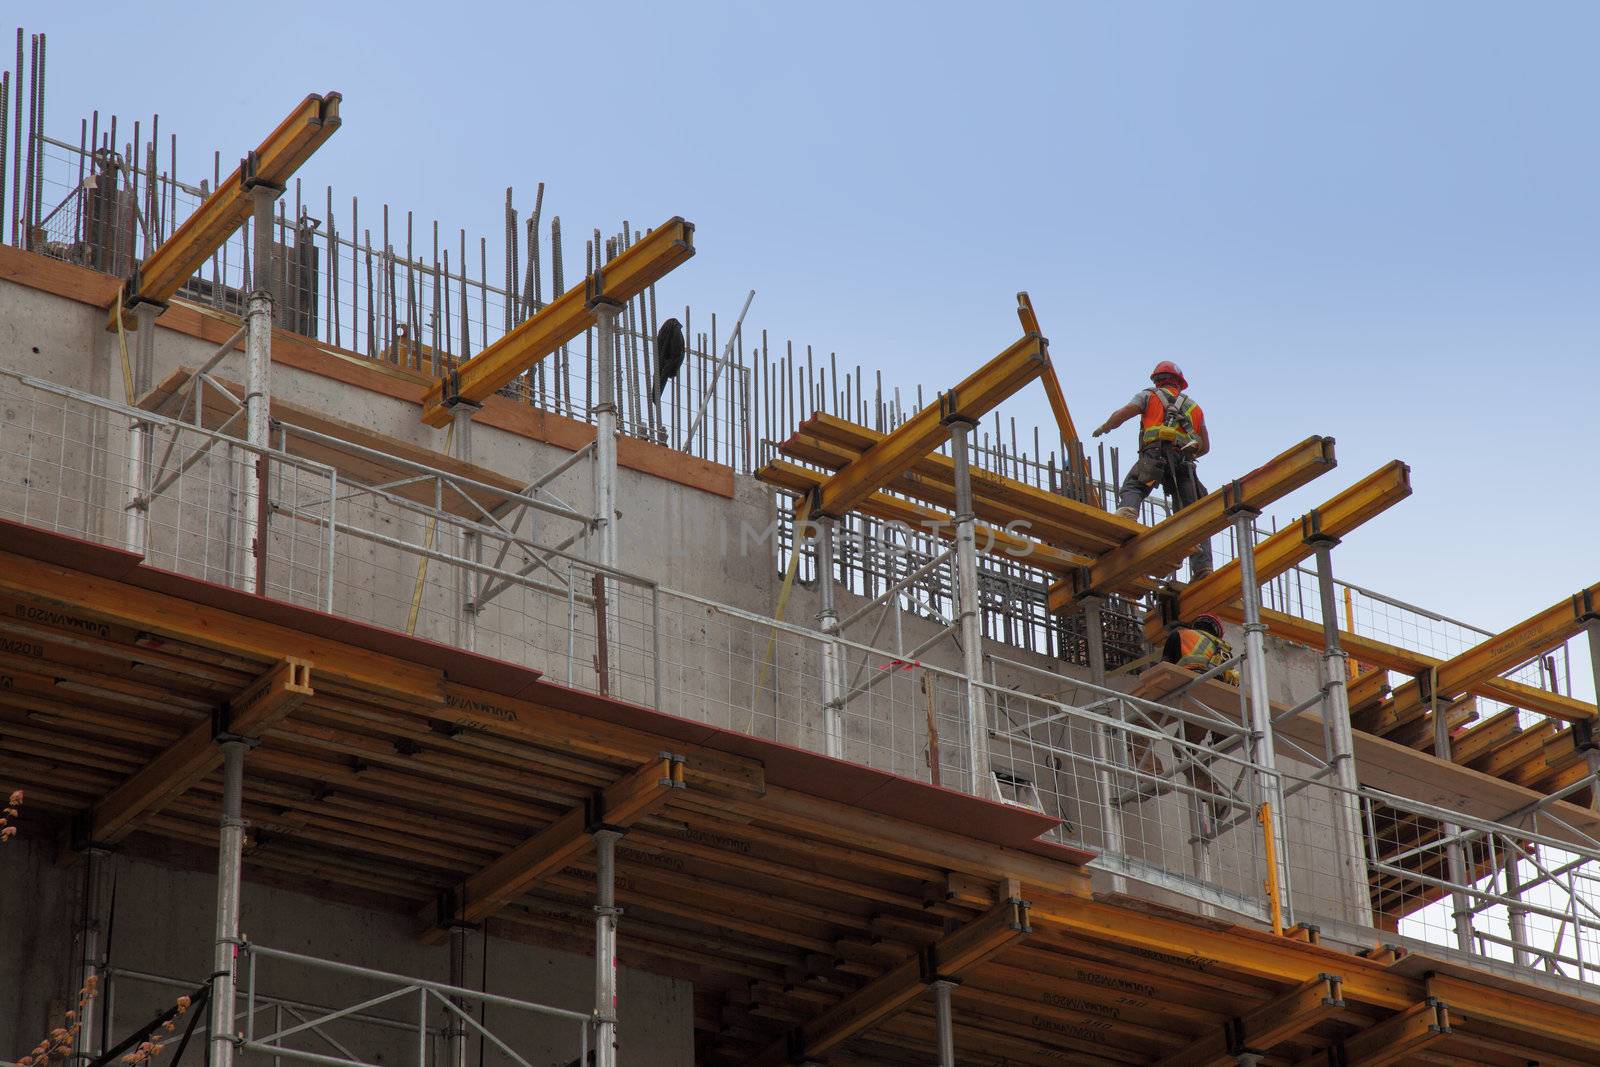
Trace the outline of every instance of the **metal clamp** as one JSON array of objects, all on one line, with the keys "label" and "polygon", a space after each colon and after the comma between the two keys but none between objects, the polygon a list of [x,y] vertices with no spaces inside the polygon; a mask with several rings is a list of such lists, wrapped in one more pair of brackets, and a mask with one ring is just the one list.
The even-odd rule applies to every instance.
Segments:
[{"label": "metal clamp", "polygon": [[1575,618],[1581,622],[1587,623],[1600,622],[1600,611],[1593,602],[1591,591],[1587,588],[1572,597]]},{"label": "metal clamp", "polygon": [[1319,509],[1313,508],[1300,518],[1302,540],[1305,544],[1314,546],[1323,545],[1330,547],[1340,544],[1341,539],[1324,531],[1322,525],[1322,517]]},{"label": "metal clamp", "polygon": [[251,150],[241,161],[239,169],[240,183],[241,187],[247,190],[266,189],[281,195],[285,190],[284,185],[267,181],[259,177],[258,170],[258,156],[256,150]]},{"label": "metal clamp", "polygon": [[1224,512],[1231,516],[1240,514],[1257,515],[1261,514],[1261,508],[1244,500],[1244,488],[1242,480],[1236,479],[1222,485]]}]

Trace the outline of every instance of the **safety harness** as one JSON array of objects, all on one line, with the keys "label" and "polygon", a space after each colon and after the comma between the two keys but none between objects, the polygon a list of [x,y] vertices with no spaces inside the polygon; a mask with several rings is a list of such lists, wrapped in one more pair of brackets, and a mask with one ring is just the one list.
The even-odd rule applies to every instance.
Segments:
[{"label": "safety harness", "polygon": [[1161,423],[1141,428],[1140,446],[1160,443],[1183,444],[1196,438],[1191,413],[1196,404],[1181,392],[1169,395],[1161,386],[1154,386],[1151,390],[1163,403],[1163,417]]}]

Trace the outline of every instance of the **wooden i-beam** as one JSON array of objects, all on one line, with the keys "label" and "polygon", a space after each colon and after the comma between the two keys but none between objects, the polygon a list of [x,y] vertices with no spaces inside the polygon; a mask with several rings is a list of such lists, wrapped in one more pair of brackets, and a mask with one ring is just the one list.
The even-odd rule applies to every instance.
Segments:
[{"label": "wooden i-beam", "polygon": [[684,760],[665,753],[657,760],[647,762],[581,805],[573,808],[554,822],[461,883],[450,896],[449,908],[425,931],[424,940],[436,944],[445,938],[445,922],[477,923],[493,915],[552,872],[557,871],[590,846],[593,831],[602,828],[625,829],[663,805],[674,789],[684,787]]},{"label": "wooden i-beam", "polygon": [[694,224],[674,216],[651,232],[448,375],[434,384],[424,399],[421,421],[436,428],[446,426],[451,420],[450,406],[457,400],[480,403],[566,343],[597,324],[592,306],[598,301],[627,302],[694,255]]},{"label": "wooden i-beam", "polygon": [[302,164],[340,127],[340,93],[310,94],[241,163],[174,232],[139,265],[123,297],[124,324],[131,325],[134,320],[124,312],[140,302],[164,305],[250,216],[254,207],[252,191],[257,185],[282,189]]},{"label": "wooden i-beam", "polygon": [[1340,993],[1341,978],[1324,972],[1242,1016],[1230,1020],[1222,1029],[1202,1036],[1180,1050],[1156,1062],[1154,1067],[1234,1067],[1240,1054],[1247,1052],[1264,1054],[1280,1043],[1294,1038],[1344,1009],[1345,1005]]},{"label": "wooden i-beam", "polygon": [[[1063,459],[1064,468],[1070,469],[1072,449],[1081,447],[1081,440],[1077,432],[1058,377],[1052,363],[1041,373],[1041,383],[1045,390],[1048,402],[1057,425],[1063,445],[1067,446]],[[1017,311],[1024,333],[1044,336],[1028,292],[1017,293]],[[1086,457],[1080,455],[1079,474],[1086,480],[1093,476]],[[1093,499],[1098,500],[1098,494],[1094,494]]]},{"label": "wooden i-beam", "polygon": [[[975,525],[975,540],[979,550],[1060,575],[1067,575],[1090,562],[1090,558],[1026,537],[1018,536],[1005,527],[979,523]],[[948,543],[955,541],[955,524],[949,514],[879,490],[860,503],[855,510],[888,522],[901,523],[920,533],[932,533]],[[825,473],[776,458],[764,465],[756,474],[763,482],[803,496],[819,489],[828,478]]]},{"label": "wooden i-beam", "polygon": [[[1596,719],[1596,705],[1504,678],[1490,677],[1466,687],[1469,693],[1573,723]],[[1440,659],[1341,629],[1340,640],[1342,650],[1363,664],[1410,675],[1420,675],[1444,662]],[[1263,607],[1260,618],[1273,636],[1314,649],[1322,649],[1324,638],[1322,624]],[[1236,601],[1214,607],[1212,611],[1226,622],[1243,623],[1242,606]],[[1365,728],[1363,721],[1355,724]]]},{"label": "wooden i-beam", "polygon": [[814,1061],[910,1004],[935,980],[957,978],[961,973],[1029,934],[1029,905],[1013,897],[999,903],[989,911],[876,978],[813,1019],[807,1021],[748,1061],[750,1067],[778,1067]]},{"label": "wooden i-beam", "polygon": [[1057,613],[1070,610],[1081,597],[1118,591],[1134,578],[1170,568],[1202,540],[1226,528],[1240,507],[1258,510],[1337,466],[1333,438],[1314,436],[1304,440],[1249,474],[1215,491],[1103,555],[1069,582],[1057,582],[1049,591],[1049,608]]},{"label": "wooden i-beam", "polygon": [[[1263,541],[1255,549],[1257,580],[1264,584],[1314,555],[1317,537],[1342,538],[1412,493],[1407,465],[1395,459]],[[1237,600],[1241,594],[1241,567],[1235,559],[1216,569],[1213,573],[1186,585],[1158,616],[1149,617],[1144,627],[1147,641],[1158,643],[1167,627]]]},{"label": "wooden i-beam", "polygon": [[309,663],[285,658],[229,703],[225,714],[217,722],[203,722],[190,729],[181,739],[91,807],[83,830],[84,844],[110,845],[134,830],[141,819],[159,813],[166,805],[220,766],[224,757],[215,740],[222,733],[252,738],[279,721],[314,695]]},{"label": "wooden i-beam", "polygon": [[1381,719],[1370,724],[1382,732],[1425,715],[1432,702],[1428,687],[1442,704],[1474,691],[1475,686],[1544,653],[1582,632],[1590,621],[1600,616],[1600,584],[1596,584],[1479,643],[1475,646],[1418,674],[1418,678],[1395,689],[1393,700],[1382,710]]},{"label": "wooden i-beam", "polygon": [[923,408],[886,437],[874,444],[822,485],[811,513],[815,517],[841,518],[950,439],[950,423],[961,420],[975,423],[1000,403],[1046,372],[1049,362],[1044,339],[1035,333],[1022,337],[952,389],[940,395],[936,403]]},{"label": "wooden i-beam", "polygon": [[[974,511],[978,518],[998,527],[1013,523],[1032,537],[1072,551],[1095,556],[1125,542],[1144,530],[1140,524],[1054,492],[975,466],[971,471]],[[779,445],[783,455],[833,471],[842,470],[887,438],[886,434],[819,411],[804,421],[799,431]],[[949,511],[955,507],[953,459],[939,453],[929,453],[883,488]]]},{"label": "wooden i-beam", "polygon": [[[1444,1004],[1430,997],[1400,1013],[1346,1039],[1341,1043],[1342,1055],[1337,1061],[1345,1067],[1387,1067],[1400,1062],[1450,1036],[1449,1011]],[[1321,1067],[1330,1062],[1326,1055],[1319,1054],[1298,1062],[1297,1067]]]}]

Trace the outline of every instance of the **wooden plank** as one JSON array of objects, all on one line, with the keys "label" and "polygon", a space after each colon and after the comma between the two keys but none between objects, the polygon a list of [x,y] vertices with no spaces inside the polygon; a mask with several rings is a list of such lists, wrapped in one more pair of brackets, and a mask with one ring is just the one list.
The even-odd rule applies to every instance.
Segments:
[{"label": "wooden plank", "polygon": [[1345,1006],[1339,992],[1341,981],[1338,977],[1324,973],[1309,979],[1269,1002],[1239,1016],[1230,1031],[1220,1028],[1199,1038],[1184,1048],[1156,1062],[1154,1067],[1233,1067],[1240,1048],[1265,1055],[1281,1043],[1297,1037],[1310,1028],[1342,1011]]},{"label": "wooden plank", "polygon": [[[1431,997],[1384,1021],[1342,1041],[1343,1063],[1349,1067],[1387,1067],[1445,1039],[1451,1032],[1447,1007]],[[1326,1062],[1326,1057],[1320,1054],[1301,1061],[1296,1067],[1319,1067]]]}]

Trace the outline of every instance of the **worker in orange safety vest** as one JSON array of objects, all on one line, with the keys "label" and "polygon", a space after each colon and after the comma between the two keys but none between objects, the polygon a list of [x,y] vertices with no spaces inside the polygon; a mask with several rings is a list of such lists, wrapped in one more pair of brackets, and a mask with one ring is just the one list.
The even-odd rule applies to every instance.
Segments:
[{"label": "worker in orange safety vest", "polygon": [[[1199,615],[1186,626],[1178,626],[1169,634],[1163,648],[1163,660],[1198,674],[1203,674],[1225,663],[1232,658],[1232,649],[1223,639],[1222,622],[1217,616],[1207,613]],[[1232,684],[1238,684],[1238,673],[1230,668],[1218,677]]]},{"label": "worker in orange safety vest", "polygon": [[[1157,485],[1163,486],[1176,510],[1188,507],[1207,493],[1196,474],[1196,460],[1210,451],[1210,442],[1202,408],[1184,393],[1188,384],[1180,368],[1171,361],[1160,361],[1150,375],[1152,386],[1138,391],[1129,403],[1115,411],[1092,434],[1098,438],[1136,416],[1140,417],[1139,456],[1119,489],[1117,515],[1136,519],[1142,502]],[[1212,572],[1211,542],[1207,537],[1196,546],[1189,559],[1191,581]]]}]

